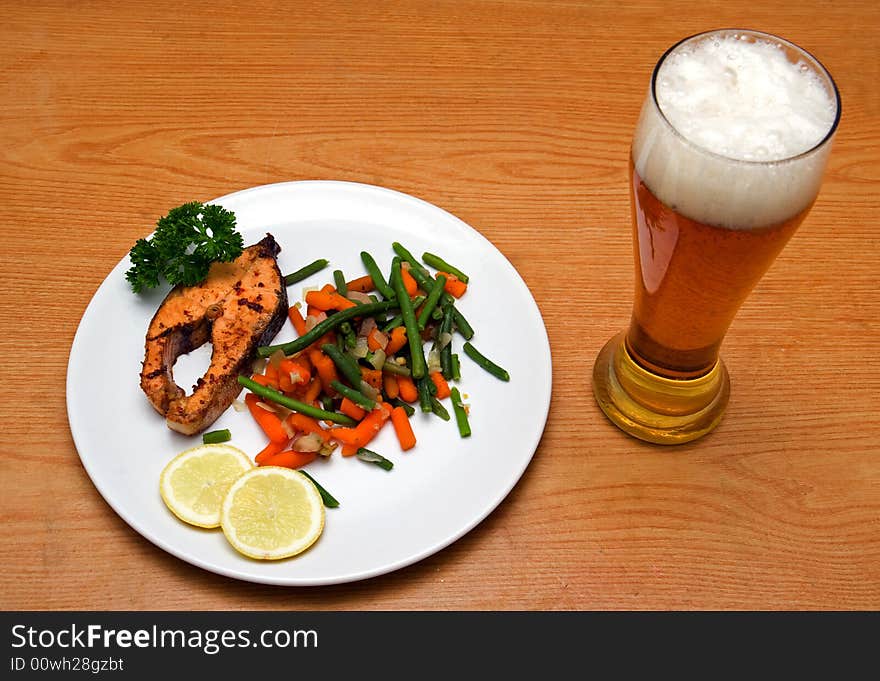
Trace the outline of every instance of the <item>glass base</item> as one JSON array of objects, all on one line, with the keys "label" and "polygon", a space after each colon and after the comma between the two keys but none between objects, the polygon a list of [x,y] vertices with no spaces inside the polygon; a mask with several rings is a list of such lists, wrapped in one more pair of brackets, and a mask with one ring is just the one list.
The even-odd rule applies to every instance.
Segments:
[{"label": "glass base", "polygon": [[599,353],[593,370],[593,390],[599,406],[612,422],[630,435],[649,442],[660,444],[679,444],[697,439],[714,429],[721,420],[729,399],[730,383],[726,368],[720,359],[709,373],[696,379],[678,380],[663,378],[644,369],[633,360],[625,345],[626,332],[622,332],[610,340]]}]

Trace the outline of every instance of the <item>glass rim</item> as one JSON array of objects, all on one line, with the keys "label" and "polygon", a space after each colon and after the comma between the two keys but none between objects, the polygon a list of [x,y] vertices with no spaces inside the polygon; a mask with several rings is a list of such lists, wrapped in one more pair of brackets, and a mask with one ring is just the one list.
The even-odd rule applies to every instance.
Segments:
[{"label": "glass rim", "polygon": [[[725,161],[754,167],[780,165],[791,162],[813,154],[819,150],[829,142],[838,128],[842,112],[841,96],[835,80],[822,62],[807,50],[792,42],[774,34],[754,29],[740,28],[719,28],[696,33],[681,39],[666,50],[656,63],[651,76],[651,100],[660,117],[677,138],[689,146],[702,153]],[[802,55],[813,63],[830,84],[836,107],[835,119],[822,139],[809,149],[794,155],[772,160],[753,160],[733,158],[706,148],[685,136],[666,116],[657,99],[656,87],[659,71],[668,56],[685,43],[714,35],[728,34],[737,33],[746,34],[780,44]]]}]

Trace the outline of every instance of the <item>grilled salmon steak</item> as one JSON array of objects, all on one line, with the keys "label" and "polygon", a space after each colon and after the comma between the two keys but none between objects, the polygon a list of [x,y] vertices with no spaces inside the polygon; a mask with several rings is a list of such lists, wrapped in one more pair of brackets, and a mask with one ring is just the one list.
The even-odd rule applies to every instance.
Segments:
[{"label": "grilled salmon steak", "polygon": [[[171,429],[187,435],[200,432],[212,424],[231,404],[242,388],[237,381],[238,374],[249,374],[257,347],[271,341],[283,324],[288,306],[286,289],[276,259],[281,249],[273,237],[267,234],[261,241],[244,249],[241,255],[232,262],[213,262],[205,282],[194,286],[173,288],[158,309],[148,328],[145,345],[145,357],[141,374],[141,388]],[[187,353],[207,342],[212,342],[211,364],[203,377],[199,378],[190,396],[174,382],[173,367],[179,356]]]}]

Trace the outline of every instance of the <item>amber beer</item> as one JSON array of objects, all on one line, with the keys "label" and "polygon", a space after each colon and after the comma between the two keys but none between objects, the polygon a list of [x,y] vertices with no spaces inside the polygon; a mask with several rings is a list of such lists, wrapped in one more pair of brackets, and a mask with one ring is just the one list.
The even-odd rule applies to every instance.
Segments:
[{"label": "amber beer", "polygon": [[632,217],[636,283],[630,328],[606,344],[594,367],[594,392],[605,414],[626,432],[649,441],[669,444],[690,441],[710,431],[720,420],[729,396],[729,379],[718,352],[737,311],[807,215],[817,195],[840,113],[839,96],[831,76],[813,56],[779,37],[752,31],[724,30],[693,36],[672,47],[658,62],[635,132],[630,159]]},{"label": "amber beer", "polygon": [[808,210],[800,211],[783,222],[759,228],[737,230],[700,222],[681,215],[658,199],[634,169],[631,158],[633,233],[635,252],[636,283],[632,320],[626,337],[628,351],[640,365],[657,374],[675,379],[693,378],[707,374],[717,362],[722,341],[738,309],[805,217]]}]

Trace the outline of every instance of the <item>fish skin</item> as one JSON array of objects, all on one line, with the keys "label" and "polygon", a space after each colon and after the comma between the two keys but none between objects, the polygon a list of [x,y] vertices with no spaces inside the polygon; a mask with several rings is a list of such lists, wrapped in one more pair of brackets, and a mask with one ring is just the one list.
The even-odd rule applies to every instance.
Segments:
[{"label": "fish skin", "polygon": [[[208,428],[232,403],[242,390],[237,376],[250,374],[257,347],[269,343],[281,328],[287,315],[288,303],[286,287],[277,263],[277,256],[281,249],[271,234],[267,234],[261,241],[244,249],[241,255],[232,262],[212,264],[205,281],[195,286],[177,286],[170,291],[150,322],[145,341],[145,353],[140,380],[141,388],[157,412],[164,416],[169,428],[189,436]],[[173,366],[179,356],[200,347],[206,342],[212,342],[211,365],[188,394],[173,380]]]}]

